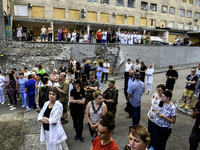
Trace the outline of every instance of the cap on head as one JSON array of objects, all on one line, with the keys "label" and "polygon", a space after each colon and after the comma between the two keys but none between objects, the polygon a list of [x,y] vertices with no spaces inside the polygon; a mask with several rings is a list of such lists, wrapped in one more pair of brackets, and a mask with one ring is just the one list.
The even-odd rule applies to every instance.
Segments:
[{"label": "cap on head", "polygon": [[110,80],[109,78],[108,84],[115,84],[115,79],[111,78]]}]

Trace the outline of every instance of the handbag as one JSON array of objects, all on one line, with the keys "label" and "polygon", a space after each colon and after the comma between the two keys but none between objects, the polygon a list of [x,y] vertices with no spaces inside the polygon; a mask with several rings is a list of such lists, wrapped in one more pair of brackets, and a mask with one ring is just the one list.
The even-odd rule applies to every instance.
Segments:
[{"label": "handbag", "polygon": [[125,104],[127,105],[126,106],[124,110],[125,111],[129,113],[131,110],[132,106],[130,102],[129,102]]}]

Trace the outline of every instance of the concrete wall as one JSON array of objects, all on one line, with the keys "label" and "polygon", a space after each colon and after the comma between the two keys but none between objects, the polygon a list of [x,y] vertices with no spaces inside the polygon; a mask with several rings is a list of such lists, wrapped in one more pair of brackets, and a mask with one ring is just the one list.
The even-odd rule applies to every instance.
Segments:
[{"label": "concrete wall", "polygon": [[4,72],[13,68],[19,69],[25,66],[29,68],[33,68],[34,63],[42,64],[45,69],[50,73],[55,68],[59,69],[61,63],[63,60],[67,66],[71,56],[74,56],[77,61],[81,62],[85,59],[89,59],[92,61],[96,60],[98,61],[108,59],[111,65],[111,71],[115,74],[124,72],[124,65],[127,59],[130,58],[134,64],[137,58],[141,61],[145,62],[148,67],[148,63],[153,63],[155,68],[165,67],[169,65],[177,65],[193,63],[199,63],[200,52],[198,47],[186,47],[154,46],[136,46],[124,45],[112,44],[106,45],[82,43],[84,44],[60,43],[22,42],[10,42],[0,41],[0,54],[3,54],[3,57],[0,57],[0,64]]}]

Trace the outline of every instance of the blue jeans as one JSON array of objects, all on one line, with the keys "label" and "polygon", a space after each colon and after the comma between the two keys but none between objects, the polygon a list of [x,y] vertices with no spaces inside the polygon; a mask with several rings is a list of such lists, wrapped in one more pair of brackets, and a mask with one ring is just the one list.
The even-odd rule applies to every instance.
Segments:
[{"label": "blue jeans", "polygon": [[97,76],[97,80],[99,81],[99,87],[103,87],[101,86],[101,82],[100,79],[101,81],[101,76]]},{"label": "blue jeans", "polygon": [[157,126],[159,125],[154,124],[153,127],[152,143],[153,148],[156,150],[165,150],[166,144],[167,141],[172,131],[171,128],[163,127]]},{"label": "blue jeans", "polygon": [[135,107],[132,106],[131,114],[133,125],[133,126],[138,125],[139,125],[140,117],[141,110],[141,106]]},{"label": "blue jeans", "polygon": [[35,94],[28,95],[27,93],[29,101],[29,108],[33,107],[33,109],[36,109],[35,98]]},{"label": "blue jeans", "polygon": [[89,39],[89,43],[93,43],[93,36],[90,36]]},{"label": "blue jeans", "polygon": [[26,107],[27,107],[27,93],[23,92],[20,92],[20,95],[22,100],[22,104]]},{"label": "blue jeans", "polygon": [[43,37],[45,42],[46,40],[46,35],[45,34],[41,34],[41,42],[42,42]]}]

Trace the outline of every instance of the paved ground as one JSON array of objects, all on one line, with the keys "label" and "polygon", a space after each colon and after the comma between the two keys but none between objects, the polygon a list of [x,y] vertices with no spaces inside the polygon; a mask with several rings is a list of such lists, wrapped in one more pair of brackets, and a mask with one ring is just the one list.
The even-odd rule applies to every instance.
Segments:
[{"label": "paved ground", "polygon": [[[24,139],[23,144],[21,144],[21,149],[37,150],[41,150],[45,149],[45,143],[40,143],[39,138],[40,124],[36,121],[38,113],[34,111],[26,112],[24,108],[21,108],[20,101],[16,110],[10,111],[6,105],[0,107],[0,120],[5,119],[5,116],[10,116],[6,120],[12,122],[16,120],[17,114],[22,114],[19,116],[23,116],[19,119],[24,121],[22,128],[22,132]],[[175,150],[189,149],[189,145],[188,141],[189,137],[194,121],[191,117],[177,110],[177,120],[175,125],[173,125],[173,131],[167,143],[166,150],[176,149]],[[114,77],[118,79],[116,85],[119,90],[119,96],[117,109],[116,122],[116,127],[113,136],[113,138],[118,145],[121,150],[128,142],[128,127],[132,124],[130,119],[125,119],[128,113],[124,112],[125,104],[125,98],[123,92],[124,89],[122,89],[124,81],[121,77],[123,76],[122,74]],[[67,143],[63,143],[63,147],[66,149],[74,150],[76,149],[87,150],[91,147],[91,138],[90,136],[86,116],[84,119],[84,126],[83,135],[85,142],[83,143],[79,141],[74,141],[75,132],[73,126],[72,119],[69,113],[69,123],[63,126],[66,132],[68,138]],[[174,69],[178,68],[179,78],[175,84],[175,88],[173,94],[172,102],[174,102],[182,96],[185,85],[184,81],[186,77],[190,72],[190,67],[195,66],[195,64],[188,65],[178,66]],[[144,94],[142,98],[143,102],[142,101],[141,114],[141,124],[147,127],[147,123],[148,119],[146,115],[150,107],[150,101],[151,95]],[[153,92],[155,92],[156,86],[161,83],[165,83],[166,80],[165,77],[166,68],[155,69],[153,88]],[[107,88],[108,84],[103,84],[102,92]],[[5,102],[8,103],[8,100]]]}]

